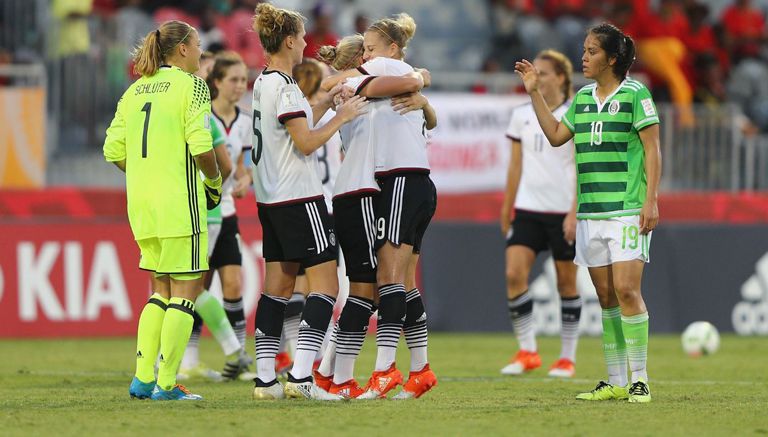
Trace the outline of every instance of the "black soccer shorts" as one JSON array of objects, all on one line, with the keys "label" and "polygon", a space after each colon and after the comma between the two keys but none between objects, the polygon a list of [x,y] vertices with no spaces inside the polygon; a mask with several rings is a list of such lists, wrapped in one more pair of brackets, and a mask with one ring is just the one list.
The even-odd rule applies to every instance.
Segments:
[{"label": "black soccer shorts", "polygon": [[436,211],[437,201],[436,189],[428,174],[418,173],[402,173],[387,176],[378,180],[381,191],[379,201],[376,206],[376,249],[380,248],[388,241],[395,245],[406,244],[413,246],[413,252],[419,254],[423,237],[430,222]]}]

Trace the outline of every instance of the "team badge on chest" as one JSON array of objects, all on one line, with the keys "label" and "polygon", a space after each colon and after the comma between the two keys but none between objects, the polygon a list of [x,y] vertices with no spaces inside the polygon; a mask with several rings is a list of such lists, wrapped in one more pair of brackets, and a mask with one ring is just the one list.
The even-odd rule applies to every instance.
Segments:
[{"label": "team badge on chest", "polygon": [[615,100],[613,100],[609,105],[608,111],[610,115],[615,115],[619,112],[620,106],[619,102]]}]

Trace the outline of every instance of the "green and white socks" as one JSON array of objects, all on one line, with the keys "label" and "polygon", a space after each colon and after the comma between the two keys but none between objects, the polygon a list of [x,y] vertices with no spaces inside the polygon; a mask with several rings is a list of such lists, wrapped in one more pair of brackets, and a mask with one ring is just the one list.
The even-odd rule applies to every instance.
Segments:
[{"label": "green and white socks", "polygon": [[649,317],[647,312],[631,316],[621,316],[621,326],[625,342],[631,376],[631,382],[636,382],[640,380],[647,382],[648,378],[646,369],[649,326]]},{"label": "green and white socks", "polygon": [[622,387],[627,385],[627,362],[631,373],[631,383],[639,380],[648,381],[647,370],[647,357],[649,322],[649,317],[647,312],[631,316],[621,315],[619,306],[602,310],[603,338],[603,350],[609,376],[609,383]]},{"label": "green and white socks", "polygon": [[195,302],[195,308],[209,330],[221,347],[224,353],[228,358],[235,357],[243,347],[238,339],[221,303],[212,295],[206,290],[201,293],[197,298]]},{"label": "green and white socks", "polygon": [[627,385],[627,353],[625,341],[622,329],[622,325],[620,307],[602,309],[603,339],[603,347],[604,357],[607,367],[609,378],[609,383],[613,385],[623,387]]}]

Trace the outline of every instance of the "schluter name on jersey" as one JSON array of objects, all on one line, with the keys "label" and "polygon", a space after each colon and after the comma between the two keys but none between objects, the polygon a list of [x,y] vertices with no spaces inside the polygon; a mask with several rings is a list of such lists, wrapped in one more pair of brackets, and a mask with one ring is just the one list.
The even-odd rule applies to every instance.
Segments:
[{"label": "schluter name on jersey", "polygon": [[135,90],[135,95],[154,93],[166,92],[169,88],[171,84],[170,82],[152,82],[154,83],[142,84],[137,86]]}]

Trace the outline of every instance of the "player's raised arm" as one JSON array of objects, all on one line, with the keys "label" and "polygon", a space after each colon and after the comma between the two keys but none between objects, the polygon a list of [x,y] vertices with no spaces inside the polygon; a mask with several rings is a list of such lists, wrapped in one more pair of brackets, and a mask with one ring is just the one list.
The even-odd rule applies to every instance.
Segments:
[{"label": "player's raised arm", "polygon": [[515,71],[520,76],[523,81],[526,91],[530,96],[534,110],[540,125],[545,135],[552,146],[558,147],[564,144],[575,135],[561,120],[559,123],[552,113],[539,89],[539,76],[538,72],[531,62],[524,60],[515,63]]}]

